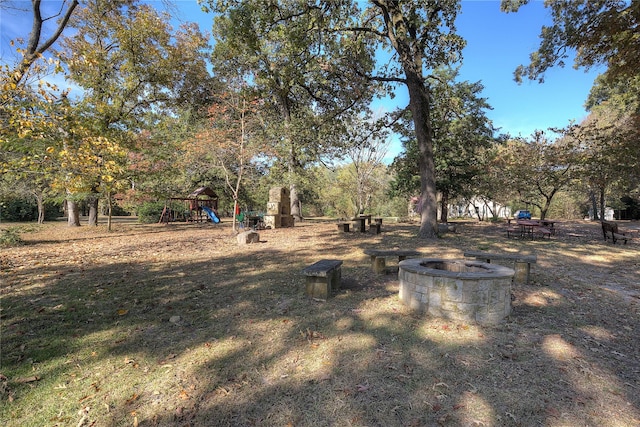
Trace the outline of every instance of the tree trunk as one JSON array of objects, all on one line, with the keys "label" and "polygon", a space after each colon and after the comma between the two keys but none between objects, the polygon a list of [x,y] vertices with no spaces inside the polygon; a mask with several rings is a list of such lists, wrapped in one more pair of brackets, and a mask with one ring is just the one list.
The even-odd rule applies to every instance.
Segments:
[{"label": "tree trunk", "polygon": [[232,231],[235,233],[237,230],[237,222],[238,216],[240,213],[240,211],[237,198],[237,192],[234,196],[234,206],[232,224]]},{"label": "tree trunk", "polygon": [[372,196],[371,194],[367,194],[365,198],[364,207],[363,205],[362,211],[361,213],[363,214],[371,209],[371,204]]},{"label": "tree trunk", "polygon": [[44,222],[45,210],[44,202],[44,198],[42,194],[40,193],[35,193],[36,203],[37,201],[38,219],[37,217],[38,224],[43,224]]},{"label": "tree trunk", "polygon": [[545,201],[545,202],[544,206],[541,207],[540,212],[540,219],[543,220],[546,218],[547,213],[550,206],[551,199],[549,198],[548,197]]},{"label": "tree trunk", "polygon": [[[295,222],[301,221],[302,219],[299,196],[296,183],[297,176],[295,168],[297,163],[295,149],[293,142],[289,141],[290,146],[288,170],[290,195],[290,210]],[[289,120],[291,119],[288,113],[284,116]],[[289,125],[285,128],[289,129]]]},{"label": "tree trunk", "polygon": [[365,193],[365,186],[363,180],[360,175],[358,167],[356,167],[356,177],[357,187],[356,191],[357,195],[356,194],[357,204],[357,215],[364,214],[367,208],[367,196]]},{"label": "tree trunk", "polygon": [[291,214],[296,222],[301,221],[302,219],[301,211],[300,206],[301,206],[296,184],[292,182],[290,185],[290,200]]},{"label": "tree trunk", "polygon": [[441,194],[441,211],[440,222],[446,224],[448,221],[448,205],[449,199],[448,192],[444,190]]},{"label": "tree trunk", "polygon": [[496,217],[495,210],[495,206],[491,207],[491,203],[490,205],[485,199],[484,204],[484,206],[487,211],[488,213],[489,211],[490,218],[494,218]]},{"label": "tree trunk", "polygon": [[284,136],[287,140],[289,149],[288,168],[288,175],[290,194],[290,210],[295,222],[302,221],[301,206],[296,184],[297,176],[296,171],[296,167],[298,163],[294,141],[291,137],[291,112],[289,106],[291,101],[284,95],[279,97],[282,118],[284,122]]},{"label": "tree trunk", "polygon": [[69,227],[77,227],[81,226],[80,221],[79,209],[77,204],[73,199],[67,198],[68,224]]},{"label": "tree trunk", "polygon": [[605,188],[601,186],[600,191],[600,218],[603,222],[606,218],[605,195]]},{"label": "tree trunk", "polygon": [[357,208],[356,206],[357,213],[358,215],[363,214],[364,214],[365,210],[365,203],[361,193],[360,194],[360,189],[358,189],[357,202]]},{"label": "tree trunk", "polygon": [[98,226],[98,198],[97,194],[91,194],[87,200],[87,204],[89,208],[88,225],[93,226]]},{"label": "tree trunk", "polygon": [[553,198],[556,193],[556,191],[554,188],[546,198],[545,196],[545,203],[544,207],[541,208],[541,212],[540,219],[543,220],[545,219],[551,204]]},{"label": "tree trunk", "polygon": [[107,230],[111,232],[112,226],[112,202],[111,195],[109,192],[107,195],[107,213],[108,217],[107,224]]},{"label": "tree trunk", "polygon": [[589,198],[591,202],[593,215],[593,220],[597,221],[599,218],[598,206],[595,194],[593,190],[590,190],[589,194]]},{"label": "tree trunk", "polygon": [[433,145],[429,109],[429,95],[422,78],[415,73],[405,68],[410,99],[409,106],[412,113],[419,153],[419,164],[421,191],[420,202],[422,207],[420,228],[417,236],[424,238],[437,238],[437,197],[435,179],[435,168],[433,158]]},{"label": "tree trunk", "polygon": [[478,220],[482,222],[483,220],[483,216],[481,215],[479,207],[477,205],[473,205],[474,210],[476,213],[476,217],[477,215]]}]

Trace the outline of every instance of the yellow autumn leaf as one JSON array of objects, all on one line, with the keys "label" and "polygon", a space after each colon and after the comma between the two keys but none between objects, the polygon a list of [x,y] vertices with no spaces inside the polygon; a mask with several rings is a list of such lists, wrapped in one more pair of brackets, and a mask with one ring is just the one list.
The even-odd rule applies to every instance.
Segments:
[{"label": "yellow autumn leaf", "polygon": [[116,311],[119,316],[123,316],[127,314],[129,310],[127,309],[120,309]]}]

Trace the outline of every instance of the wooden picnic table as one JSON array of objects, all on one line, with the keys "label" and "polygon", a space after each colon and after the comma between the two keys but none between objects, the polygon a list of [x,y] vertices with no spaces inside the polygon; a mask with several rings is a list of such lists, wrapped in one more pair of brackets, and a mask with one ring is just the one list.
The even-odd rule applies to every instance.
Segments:
[{"label": "wooden picnic table", "polygon": [[521,237],[528,235],[533,239],[535,233],[540,234],[544,237],[546,235],[551,236],[552,232],[550,229],[543,225],[543,223],[539,220],[518,220],[517,224],[520,228],[520,233]]}]

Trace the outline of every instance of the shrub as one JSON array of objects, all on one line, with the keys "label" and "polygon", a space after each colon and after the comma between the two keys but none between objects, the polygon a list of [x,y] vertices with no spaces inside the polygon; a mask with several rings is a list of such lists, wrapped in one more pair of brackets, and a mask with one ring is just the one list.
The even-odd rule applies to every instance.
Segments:
[{"label": "shrub", "polygon": [[[12,197],[1,201],[1,211],[0,213],[2,221],[25,222],[36,221],[38,217],[37,203],[32,198],[26,197]],[[45,204],[44,220],[53,220],[61,216],[61,209],[59,203],[52,201],[47,201]]]},{"label": "shrub", "polygon": [[37,218],[37,208],[36,203],[26,198],[11,198],[3,200],[2,212],[1,213],[3,221],[31,221]]},{"label": "shrub", "polygon": [[23,242],[20,236],[19,227],[11,227],[4,229],[0,230],[0,246],[8,247],[11,246],[16,246],[23,243]]},{"label": "shrub", "polygon": [[[61,204],[58,202],[45,202],[45,215],[44,217],[45,221],[49,221],[54,220],[63,215]],[[37,217],[37,209],[35,214]]]},{"label": "shrub", "polygon": [[146,202],[139,207],[137,211],[138,218],[138,222],[143,223],[151,223],[158,222],[165,206],[164,202]]}]

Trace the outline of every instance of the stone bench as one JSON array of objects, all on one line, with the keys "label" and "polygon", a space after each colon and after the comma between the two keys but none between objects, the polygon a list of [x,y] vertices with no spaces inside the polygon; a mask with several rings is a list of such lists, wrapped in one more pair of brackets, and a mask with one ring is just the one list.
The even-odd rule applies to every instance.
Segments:
[{"label": "stone bench", "polygon": [[338,229],[339,231],[346,232],[350,232],[350,227],[351,223],[349,222],[339,222],[338,224],[337,222]]},{"label": "stone bench", "polygon": [[306,277],[306,295],[313,298],[325,300],[331,295],[332,291],[336,291],[340,288],[341,280],[341,266],[344,261],[336,260],[323,259],[305,268],[302,272]]},{"label": "stone bench", "polygon": [[380,234],[381,230],[381,223],[371,223],[369,227],[370,231],[374,232],[376,234]]},{"label": "stone bench", "polygon": [[370,256],[372,269],[375,273],[382,274],[386,274],[386,257],[397,257],[399,262],[409,257],[413,257],[421,255],[419,251],[413,250],[391,249],[386,250],[384,249],[367,249],[363,251],[365,254]]},{"label": "stone bench", "polygon": [[513,278],[513,283],[518,284],[528,284],[529,280],[531,264],[537,263],[537,256],[534,254],[508,253],[491,253],[479,251],[464,251],[464,257],[473,257],[479,260],[487,263],[491,263],[491,260],[500,260],[513,261],[514,265],[515,274]]},{"label": "stone bench", "polygon": [[236,237],[238,244],[243,245],[254,243],[259,243],[260,239],[259,235],[256,231],[250,230],[249,231],[245,231],[238,234]]}]

